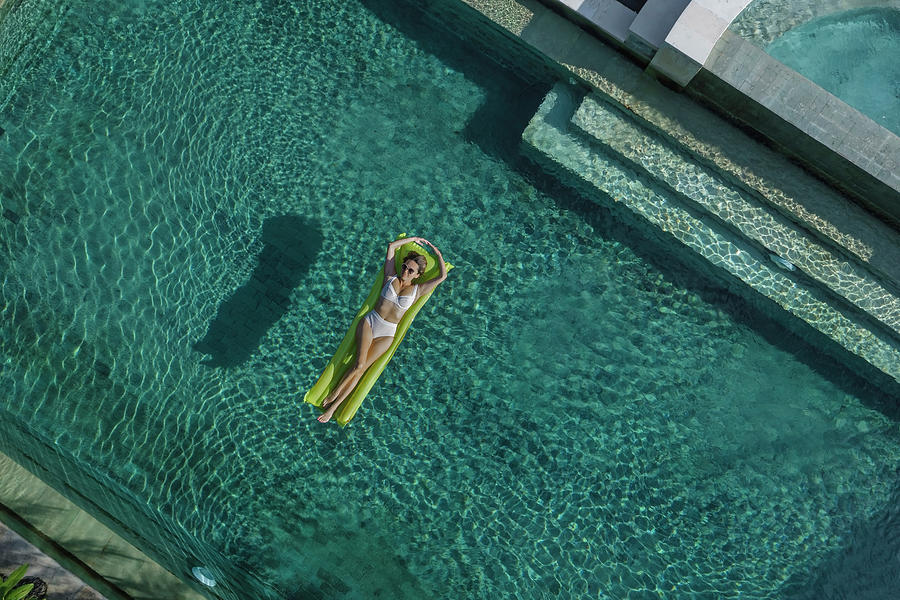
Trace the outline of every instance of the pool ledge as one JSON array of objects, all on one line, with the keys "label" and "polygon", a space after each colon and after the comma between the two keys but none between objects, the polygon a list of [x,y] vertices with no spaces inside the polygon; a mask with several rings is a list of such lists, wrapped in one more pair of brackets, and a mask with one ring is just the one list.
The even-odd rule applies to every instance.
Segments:
[{"label": "pool ledge", "polygon": [[207,600],[205,596],[193,589],[31,473],[5,454],[0,453],[0,521],[26,539],[86,583],[111,600]]}]

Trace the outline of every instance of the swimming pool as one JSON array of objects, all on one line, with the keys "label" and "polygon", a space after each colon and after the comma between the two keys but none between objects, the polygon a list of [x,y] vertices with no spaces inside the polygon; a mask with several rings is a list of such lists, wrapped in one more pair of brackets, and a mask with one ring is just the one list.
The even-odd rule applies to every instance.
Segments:
[{"label": "swimming pool", "polygon": [[[214,570],[222,597],[237,598],[250,589],[272,597],[542,598],[651,596],[781,598],[815,588],[853,540],[862,544],[898,489],[900,434],[884,398],[842,367],[829,363],[719,286],[683,267],[675,250],[657,248],[591,202],[586,202],[518,158],[518,136],[552,82],[524,80],[498,67],[416,11],[387,1],[224,4],[213,9],[198,1],[75,4],[54,43],[0,115],[3,208],[16,216],[2,220],[3,368],[0,385],[13,392],[2,421],[9,436],[67,465],[64,478],[120,523],[166,566],[185,578],[195,563]],[[427,235],[458,267],[420,317],[352,426],[321,428],[301,399],[335,348],[379,265],[386,240],[403,230]]]},{"label": "swimming pool", "polygon": [[900,135],[900,70],[896,58],[900,52],[900,10],[888,8],[864,8],[832,14],[812,20],[790,30],[770,43],[766,49],[768,53],[865,114],[882,126]]}]

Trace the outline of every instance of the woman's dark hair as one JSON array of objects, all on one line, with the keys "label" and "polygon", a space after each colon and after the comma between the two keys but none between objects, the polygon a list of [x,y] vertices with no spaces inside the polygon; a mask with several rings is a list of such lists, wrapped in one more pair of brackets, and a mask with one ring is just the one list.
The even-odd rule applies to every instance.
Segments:
[{"label": "woman's dark hair", "polygon": [[413,260],[417,264],[418,268],[418,276],[421,276],[425,271],[427,264],[426,257],[414,251],[410,251],[403,259],[404,264],[406,261]]}]

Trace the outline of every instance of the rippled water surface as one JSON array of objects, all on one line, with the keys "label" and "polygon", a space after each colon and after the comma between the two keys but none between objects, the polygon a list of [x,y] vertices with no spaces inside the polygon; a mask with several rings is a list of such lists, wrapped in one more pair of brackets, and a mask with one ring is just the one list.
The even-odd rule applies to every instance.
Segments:
[{"label": "rippled water surface", "polygon": [[[67,474],[176,574],[199,563],[216,573],[223,598],[258,588],[271,598],[785,598],[894,576],[887,566],[856,576],[851,545],[857,550],[894,525],[900,433],[888,399],[601,210],[574,196],[518,158],[517,138],[551,81],[521,81],[410,8],[389,2],[73,2],[57,37],[0,114],[1,384],[6,429],[16,420],[84,470]],[[427,306],[349,428],[319,425],[301,399],[333,352],[376,273],[388,240],[403,230],[431,238],[457,267]]]},{"label": "rippled water surface", "polygon": [[897,60],[900,50],[900,9],[883,8],[854,10],[826,16],[810,21],[788,31],[767,46],[766,51],[779,60],[868,116],[883,127],[900,135],[900,65]]}]

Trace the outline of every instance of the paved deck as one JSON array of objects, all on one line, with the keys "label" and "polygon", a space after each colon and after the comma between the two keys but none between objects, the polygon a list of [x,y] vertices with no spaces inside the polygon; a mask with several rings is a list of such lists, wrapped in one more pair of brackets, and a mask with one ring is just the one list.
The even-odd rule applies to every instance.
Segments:
[{"label": "paved deck", "polygon": [[0,523],[0,572],[6,577],[15,569],[24,564],[28,564],[27,576],[38,577],[48,584],[47,600],[105,600],[104,596],[85,583],[14,531]]}]

